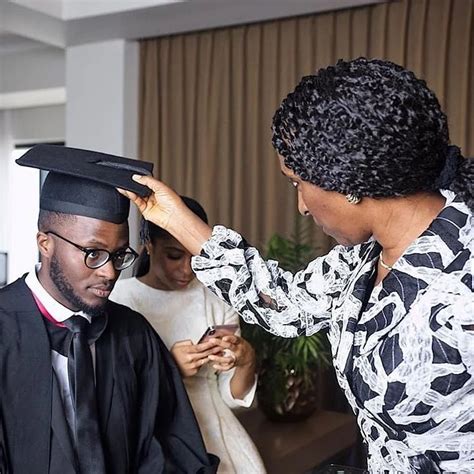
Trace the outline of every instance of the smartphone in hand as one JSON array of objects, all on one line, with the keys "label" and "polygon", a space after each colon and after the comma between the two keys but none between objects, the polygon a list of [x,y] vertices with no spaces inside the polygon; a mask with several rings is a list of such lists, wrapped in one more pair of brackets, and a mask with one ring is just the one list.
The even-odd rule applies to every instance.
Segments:
[{"label": "smartphone in hand", "polygon": [[226,325],[221,325],[209,326],[198,341],[198,344],[206,341],[213,337],[221,337],[229,335],[233,335],[237,330],[240,326],[237,324],[228,324]]}]

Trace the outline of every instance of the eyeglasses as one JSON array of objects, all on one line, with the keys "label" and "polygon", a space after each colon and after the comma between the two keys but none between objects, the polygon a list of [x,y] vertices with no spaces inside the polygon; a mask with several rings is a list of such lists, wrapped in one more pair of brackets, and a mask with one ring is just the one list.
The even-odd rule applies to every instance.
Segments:
[{"label": "eyeglasses", "polygon": [[91,269],[96,269],[103,266],[110,261],[112,261],[113,266],[117,271],[121,271],[132,265],[138,257],[137,252],[130,248],[118,250],[112,253],[104,249],[86,248],[75,243],[52,231],[48,231],[44,234],[51,234],[59,238],[72,245],[83,252],[85,253],[84,262],[87,267]]}]

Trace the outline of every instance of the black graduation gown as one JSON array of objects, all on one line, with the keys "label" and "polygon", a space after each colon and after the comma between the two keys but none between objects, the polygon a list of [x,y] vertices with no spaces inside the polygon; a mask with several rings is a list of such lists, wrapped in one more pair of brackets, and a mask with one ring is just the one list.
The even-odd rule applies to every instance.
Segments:
[{"label": "black graduation gown", "polygon": [[[122,305],[107,302],[108,326],[96,344],[96,373],[99,417],[108,474],[118,474],[175,472],[194,473],[215,473],[219,459],[206,453],[201,435],[178,370],[171,356],[159,337],[143,316]],[[52,366],[50,345],[43,319],[24,280],[20,279],[0,291],[0,472],[19,474],[48,474],[52,465],[65,467],[68,462],[66,473],[76,473],[66,424],[63,416],[58,416],[58,391]]]}]

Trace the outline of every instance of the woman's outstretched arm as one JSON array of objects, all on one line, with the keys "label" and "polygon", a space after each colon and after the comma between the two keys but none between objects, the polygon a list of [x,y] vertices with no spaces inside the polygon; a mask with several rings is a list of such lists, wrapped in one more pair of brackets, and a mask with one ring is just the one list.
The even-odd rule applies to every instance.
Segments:
[{"label": "woman's outstretched arm", "polygon": [[304,269],[294,275],[280,268],[277,261],[266,260],[237,233],[222,226],[216,226],[213,230],[188,209],[175,192],[163,183],[151,177],[133,178],[150,188],[154,192],[144,199],[128,191],[119,190],[137,205],[144,218],[165,229],[186,247],[193,255],[192,267],[198,279],[214,293],[233,307],[247,322],[259,325],[273,334],[285,337],[294,337],[304,334],[309,335],[329,325],[333,300],[338,297],[347,277],[353,269],[352,258],[353,252],[339,246],[332,250],[327,256],[317,258]]}]

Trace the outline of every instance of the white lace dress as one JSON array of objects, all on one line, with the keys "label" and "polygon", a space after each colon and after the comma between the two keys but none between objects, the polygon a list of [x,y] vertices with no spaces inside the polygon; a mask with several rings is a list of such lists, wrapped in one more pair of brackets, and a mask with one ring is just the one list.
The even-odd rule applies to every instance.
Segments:
[{"label": "white lace dress", "polygon": [[[254,398],[256,382],[244,400],[234,399],[230,391],[230,380],[233,374],[233,370],[218,375],[208,366],[204,366],[195,376],[183,379],[203,435],[207,450],[221,458],[218,474],[259,474],[266,473],[263,464],[256,448],[249,436],[235,416],[231,409],[250,406]],[[186,289],[173,291],[158,290],[145,285],[135,278],[118,281],[111,295],[112,300],[125,305],[144,315],[159,334],[169,349],[176,341],[189,339],[196,343],[209,325],[238,323],[238,316],[236,312],[210,292],[196,278]]]}]

